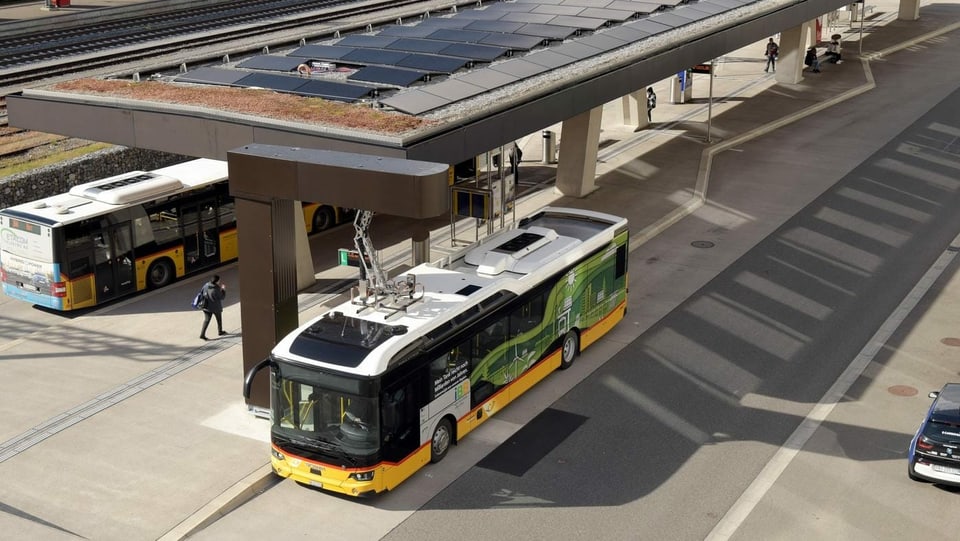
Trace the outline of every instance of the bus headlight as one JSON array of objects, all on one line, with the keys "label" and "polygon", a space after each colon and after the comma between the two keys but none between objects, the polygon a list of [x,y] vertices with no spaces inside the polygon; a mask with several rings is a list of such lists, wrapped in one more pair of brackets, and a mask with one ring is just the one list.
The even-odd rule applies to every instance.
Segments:
[{"label": "bus headlight", "polygon": [[364,482],[372,481],[374,477],[375,470],[364,472],[355,472],[350,474],[348,477],[357,481]]},{"label": "bus headlight", "polygon": [[279,460],[285,460],[285,456],[281,453],[275,449],[271,448],[271,453],[273,457]]}]

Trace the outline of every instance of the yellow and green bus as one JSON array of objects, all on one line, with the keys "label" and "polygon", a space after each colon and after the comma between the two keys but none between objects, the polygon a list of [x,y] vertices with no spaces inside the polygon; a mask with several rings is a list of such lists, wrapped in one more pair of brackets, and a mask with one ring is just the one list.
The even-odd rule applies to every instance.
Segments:
[{"label": "yellow and green bus", "polygon": [[582,350],[600,338],[625,316],[627,291],[628,224],[625,218],[586,210],[548,207],[521,221],[517,227],[500,231],[435,264],[422,264],[398,276],[386,295],[357,296],[310,321],[279,341],[269,357],[247,372],[243,393],[249,398],[253,380],[262,369],[270,369],[271,464],[277,475],[338,493],[357,496],[391,490],[426,464],[442,460],[451,446],[555,370],[569,367]]}]

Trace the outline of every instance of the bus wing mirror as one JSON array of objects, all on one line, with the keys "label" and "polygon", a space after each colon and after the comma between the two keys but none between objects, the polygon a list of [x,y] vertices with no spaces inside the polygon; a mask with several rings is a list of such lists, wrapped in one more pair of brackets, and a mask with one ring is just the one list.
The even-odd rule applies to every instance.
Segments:
[{"label": "bus wing mirror", "polygon": [[245,399],[250,399],[250,391],[254,378],[259,371],[266,367],[274,367],[275,363],[270,358],[266,358],[250,369],[245,378],[243,386],[243,395]]}]

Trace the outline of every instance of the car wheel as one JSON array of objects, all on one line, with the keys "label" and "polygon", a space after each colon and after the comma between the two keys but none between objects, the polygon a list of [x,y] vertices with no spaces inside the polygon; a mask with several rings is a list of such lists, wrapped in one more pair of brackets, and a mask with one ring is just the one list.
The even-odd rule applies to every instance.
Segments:
[{"label": "car wheel", "polygon": [[579,352],[579,337],[576,331],[571,330],[564,337],[562,346],[560,370],[564,370],[572,366]]},{"label": "car wheel", "polygon": [[449,420],[444,417],[438,424],[434,431],[431,443],[431,463],[437,463],[439,462],[446,456],[453,438],[452,426]]},{"label": "car wheel", "polygon": [[335,224],[334,210],[327,206],[319,206],[315,212],[312,221],[312,232],[316,233],[322,231],[327,230]]},{"label": "car wheel", "polygon": [[163,287],[171,283],[175,277],[175,272],[172,263],[167,259],[158,259],[151,264],[148,270],[147,275],[148,286],[151,288],[158,288]]}]

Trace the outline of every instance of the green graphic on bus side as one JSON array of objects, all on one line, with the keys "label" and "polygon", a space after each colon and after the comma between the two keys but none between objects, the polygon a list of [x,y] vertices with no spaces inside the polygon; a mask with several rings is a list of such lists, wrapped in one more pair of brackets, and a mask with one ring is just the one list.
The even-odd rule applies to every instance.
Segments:
[{"label": "green graphic on bus side", "polygon": [[472,387],[483,381],[499,387],[511,382],[541,359],[549,346],[571,329],[576,328],[582,331],[596,324],[613,311],[626,297],[626,273],[616,278],[617,248],[626,244],[628,236],[624,231],[606,249],[571,269],[554,284],[547,297],[543,319],[533,328],[502,342],[480,359],[471,373],[470,378]]}]

